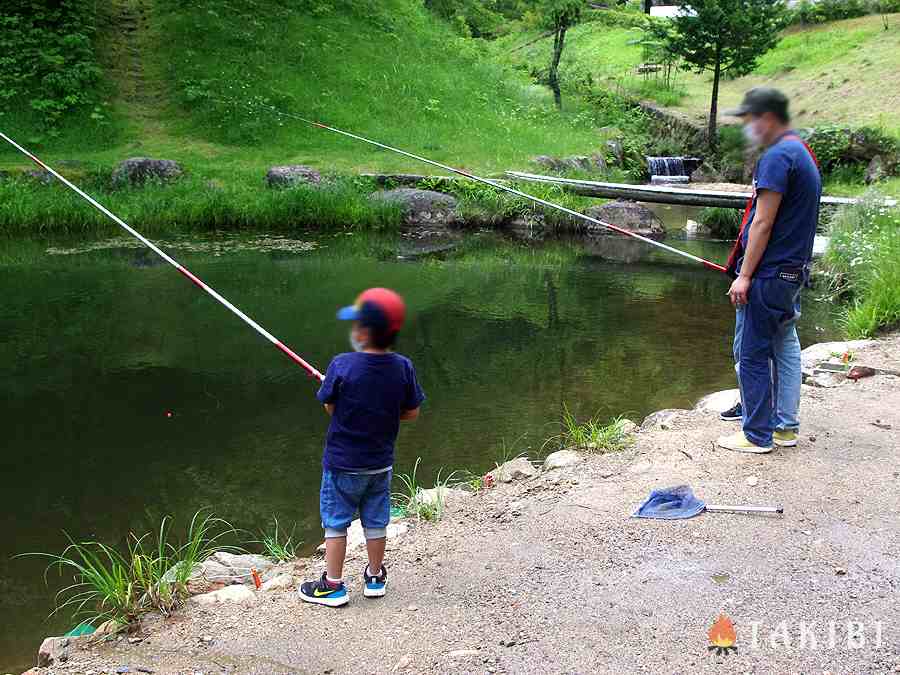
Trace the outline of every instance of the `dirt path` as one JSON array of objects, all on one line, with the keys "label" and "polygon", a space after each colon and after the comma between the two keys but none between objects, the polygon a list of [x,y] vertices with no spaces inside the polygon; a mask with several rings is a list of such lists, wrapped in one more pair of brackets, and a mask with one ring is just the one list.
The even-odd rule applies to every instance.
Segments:
[{"label": "dirt path", "polygon": [[[360,558],[347,563],[353,591],[351,605],[340,610],[302,605],[290,590],[261,595],[248,609],[225,605],[193,610],[153,627],[144,641],[133,645],[126,638],[90,653],[72,652],[68,662],[47,672],[114,672],[122,665],[163,673],[475,673],[622,673],[789,672],[900,673],[900,378],[882,375],[831,389],[803,389],[801,445],[764,456],[747,456],[714,449],[713,440],[734,427],[711,414],[685,412],[669,430],[642,431],[630,450],[474,495],[451,505],[442,523],[420,525],[389,545],[390,588],[385,600],[366,601],[359,591]],[[652,488],[688,482],[705,501],[784,505],[784,517],[705,514],[687,521],[646,521],[627,517]],[[723,656],[709,651],[707,631],[721,612],[736,626],[738,650]],[[894,336],[859,354],[862,363],[900,369],[900,338]],[[322,562],[300,561],[294,566],[297,577],[320,572]]]}]

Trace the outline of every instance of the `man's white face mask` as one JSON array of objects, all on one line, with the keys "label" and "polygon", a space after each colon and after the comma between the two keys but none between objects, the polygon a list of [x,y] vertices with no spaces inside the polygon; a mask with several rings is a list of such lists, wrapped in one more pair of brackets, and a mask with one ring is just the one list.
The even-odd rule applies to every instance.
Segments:
[{"label": "man's white face mask", "polygon": [[746,141],[750,144],[755,146],[761,144],[762,140],[762,136],[758,129],[755,121],[751,120],[743,125],[743,134]]}]

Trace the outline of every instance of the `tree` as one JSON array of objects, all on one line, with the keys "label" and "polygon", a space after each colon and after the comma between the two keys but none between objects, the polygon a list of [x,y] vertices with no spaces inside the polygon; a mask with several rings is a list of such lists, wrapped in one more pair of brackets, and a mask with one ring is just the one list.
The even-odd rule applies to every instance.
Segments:
[{"label": "tree", "polygon": [[780,30],[785,26],[786,6],[778,0],[690,0],[670,23],[664,21],[654,22],[649,29],[653,35],[667,44],[670,51],[683,59],[687,66],[697,72],[713,71],[713,82],[707,134],[710,148],[715,150],[717,138],[717,118],[719,84],[722,75],[739,76],[749,74],[756,66],[759,58],[777,44]]},{"label": "tree", "polygon": [[554,94],[555,102],[558,108],[562,109],[561,96],[558,74],[559,63],[562,55],[567,30],[579,21],[585,4],[583,0],[539,0],[539,8],[542,21],[545,27],[553,32],[554,42],[548,78],[548,83]]}]

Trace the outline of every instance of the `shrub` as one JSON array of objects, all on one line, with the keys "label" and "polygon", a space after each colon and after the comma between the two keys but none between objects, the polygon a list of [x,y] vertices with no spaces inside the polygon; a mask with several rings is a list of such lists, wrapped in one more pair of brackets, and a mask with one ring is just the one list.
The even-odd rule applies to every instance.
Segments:
[{"label": "shrub", "polygon": [[698,214],[697,219],[700,224],[709,229],[710,233],[717,238],[726,239],[735,239],[739,231],[741,220],[741,211],[736,209],[728,208],[709,207],[701,209]]},{"label": "shrub", "polygon": [[95,54],[93,39],[96,28],[96,3],[85,0],[7,0],[0,15],[0,100],[4,101],[4,108],[10,103],[20,101],[37,113],[48,135],[56,135],[56,126],[66,111],[93,102],[93,89],[101,73]]},{"label": "shrub", "polygon": [[815,128],[808,141],[817,157],[823,172],[831,172],[839,167],[866,164],[876,155],[895,156],[900,148],[898,141],[880,129],[872,127],[853,128],[839,125],[823,125]]},{"label": "shrub", "polygon": [[868,5],[862,0],[818,0],[814,2],[803,0],[794,11],[793,22],[805,24],[819,24],[831,21],[860,17],[870,13],[872,5]]},{"label": "shrub", "polygon": [[878,330],[900,324],[900,254],[900,214],[880,204],[875,194],[870,194],[859,204],[842,208],[832,216],[829,224],[830,244],[824,260],[825,274],[829,277],[832,293],[849,301],[845,312],[845,324],[848,335],[852,338],[873,336]]}]

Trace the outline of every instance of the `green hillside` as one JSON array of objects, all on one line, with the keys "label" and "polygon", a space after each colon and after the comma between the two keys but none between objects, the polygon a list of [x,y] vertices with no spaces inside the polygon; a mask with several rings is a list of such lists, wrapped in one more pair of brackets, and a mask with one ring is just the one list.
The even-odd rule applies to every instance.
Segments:
[{"label": "green hillside", "polygon": [[[883,17],[876,15],[812,26],[789,28],[775,49],[762,57],[756,71],[748,76],[722,81],[720,93],[720,109],[737,103],[747,89],[764,84],[780,88],[791,96],[797,124],[812,126],[832,122],[855,125],[878,125],[900,136],[900,13]],[[596,83],[657,99],[660,103],[689,114],[699,122],[708,114],[712,76],[678,72],[671,92],[659,86],[655,74],[638,75],[635,68],[644,61],[641,29],[590,22],[571,29],[560,69],[570,86],[576,86],[589,77]],[[496,44],[499,59],[523,70],[541,66],[549,60],[553,40],[545,38],[518,49],[540,35],[534,31],[505,37]]]},{"label": "green hillside", "polygon": [[[134,154],[177,159],[208,177],[224,180],[248,174],[261,178],[260,169],[272,163],[307,163],[328,170],[420,170],[414,162],[254,109],[245,104],[267,103],[393,144],[423,152],[436,159],[487,172],[522,165],[533,155],[585,153],[599,146],[596,115],[584,105],[573,106],[560,116],[547,91],[495,64],[484,55],[481,41],[461,38],[415,0],[339,0],[292,3],[251,0],[115,0],[98,6],[96,46],[102,73],[93,93],[97,102],[65,117],[55,138],[41,130],[38,116],[21,100],[5,101],[0,126],[9,133],[35,146],[49,158],[108,164]],[[0,150],[0,163],[8,167],[23,164],[6,148]]]}]

